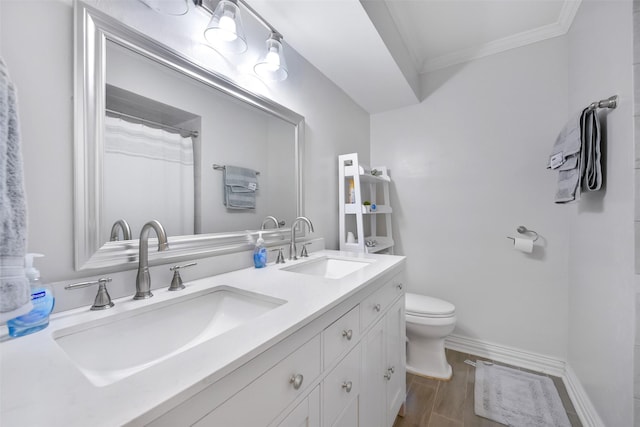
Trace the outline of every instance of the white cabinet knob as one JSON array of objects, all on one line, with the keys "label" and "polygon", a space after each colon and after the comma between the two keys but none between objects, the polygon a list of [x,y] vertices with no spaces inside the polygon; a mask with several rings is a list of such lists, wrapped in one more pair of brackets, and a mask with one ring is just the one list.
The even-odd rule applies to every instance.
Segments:
[{"label": "white cabinet knob", "polygon": [[381,306],[380,304],[376,304],[374,307],[374,309],[376,312],[380,312],[381,310]]},{"label": "white cabinet knob", "polygon": [[344,338],[345,336],[347,340],[351,340],[353,335],[353,331],[350,329],[348,330],[343,330],[342,335]]},{"label": "white cabinet knob", "polygon": [[401,283],[400,282],[397,286],[398,289],[401,290],[403,289],[403,284]]},{"label": "white cabinet knob", "polygon": [[294,389],[297,390],[301,387],[303,380],[303,375],[301,374],[294,374],[296,375],[292,375],[289,381],[290,384],[292,384]]},{"label": "white cabinet knob", "polygon": [[352,383],[351,381],[347,381],[342,384],[342,388],[348,393],[352,390]]}]

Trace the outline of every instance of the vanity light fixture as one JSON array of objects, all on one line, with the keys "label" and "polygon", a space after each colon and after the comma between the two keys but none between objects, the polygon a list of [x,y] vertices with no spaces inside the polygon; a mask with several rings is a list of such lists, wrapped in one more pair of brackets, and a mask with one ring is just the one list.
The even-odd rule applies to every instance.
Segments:
[{"label": "vanity light fixture", "polygon": [[179,16],[184,15],[189,11],[188,2],[187,0],[139,0],[153,10],[159,13],[169,15]]},{"label": "vanity light fixture", "polygon": [[208,43],[223,53],[244,53],[247,49],[247,44],[241,17],[239,8],[237,4],[236,0],[220,0],[213,13],[210,21],[204,32],[204,35]]},{"label": "vanity light fixture", "polygon": [[264,80],[277,81],[285,80],[288,76],[288,70],[284,55],[282,42],[283,36],[249,5],[243,0],[219,0],[215,8],[210,7],[214,0],[193,0],[194,4],[211,13],[212,17],[204,33],[207,42],[220,52],[225,53],[244,53],[247,49],[247,44],[240,13],[240,4],[264,26],[271,32],[266,42],[266,49],[259,59],[254,67],[256,74]]},{"label": "vanity light fixture", "polygon": [[288,72],[285,58],[283,54],[283,47],[281,42],[282,36],[276,32],[272,32],[270,36],[266,41],[266,51],[259,59],[254,67],[254,71],[262,78],[273,81],[281,81],[286,79],[288,75]]}]

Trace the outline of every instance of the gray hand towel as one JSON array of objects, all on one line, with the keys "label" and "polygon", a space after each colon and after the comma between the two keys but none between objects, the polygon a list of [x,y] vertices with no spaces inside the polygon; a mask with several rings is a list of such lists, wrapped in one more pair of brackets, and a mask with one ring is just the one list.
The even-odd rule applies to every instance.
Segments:
[{"label": "gray hand towel", "polygon": [[582,136],[582,147],[583,147],[581,175],[582,175],[582,188],[586,191],[597,191],[601,189],[602,183],[601,152],[600,124],[596,109],[586,109],[581,122]]},{"label": "gray hand towel", "polygon": [[255,209],[256,205],[256,190],[258,189],[257,172],[252,169],[226,165],[224,171],[224,204],[229,209]]},{"label": "gray hand towel", "polygon": [[29,284],[24,271],[24,257],[26,253],[27,219],[23,177],[23,169],[16,95],[16,91],[11,81],[4,61],[0,57],[0,313],[12,312],[30,304],[30,293]]},{"label": "gray hand towel", "polygon": [[602,177],[600,137],[600,125],[596,109],[585,108],[580,115],[569,120],[556,140],[547,167],[558,170],[558,184],[555,199],[555,203],[565,203],[580,200],[581,190],[594,191],[601,189],[603,177]]},{"label": "gray hand towel", "polygon": [[565,203],[580,199],[581,169],[581,153],[582,149],[581,130],[581,124],[584,112],[574,116],[568,121],[556,139],[552,152],[549,158],[548,168],[554,169],[558,169],[558,181],[555,199],[555,203]]}]

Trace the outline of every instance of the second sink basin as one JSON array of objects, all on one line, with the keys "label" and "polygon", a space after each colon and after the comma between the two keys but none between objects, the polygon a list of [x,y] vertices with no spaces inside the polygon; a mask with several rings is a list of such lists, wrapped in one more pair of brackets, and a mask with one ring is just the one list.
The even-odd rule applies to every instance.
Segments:
[{"label": "second sink basin", "polygon": [[375,261],[360,259],[324,256],[317,259],[307,261],[288,267],[283,268],[281,270],[324,277],[331,279],[339,279],[361,269]]},{"label": "second sink basin", "polygon": [[105,386],[141,371],[166,359],[226,332],[285,303],[285,301],[225,286],[220,286],[182,297],[147,306],[88,323],[63,329],[54,333],[55,341],[75,363],[83,374],[96,386]]}]

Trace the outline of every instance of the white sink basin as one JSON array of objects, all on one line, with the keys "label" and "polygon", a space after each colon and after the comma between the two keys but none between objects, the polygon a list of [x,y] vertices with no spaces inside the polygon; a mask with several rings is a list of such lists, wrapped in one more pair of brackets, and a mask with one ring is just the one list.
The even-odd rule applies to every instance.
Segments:
[{"label": "white sink basin", "polygon": [[304,274],[312,275],[332,279],[339,279],[363,268],[375,261],[371,260],[363,260],[348,258],[326,256],[320,258],[307,261],[288,267],[282,268],[282,270]]},{"label": "white sink basin", "polygon": [[221,286],[115,315],[111,317],[54,332],[54,339],[90,381],[97,386],[106,386],[143,370],[177,354],[224,333],[285,303],[286,301],[225,286]]}]

